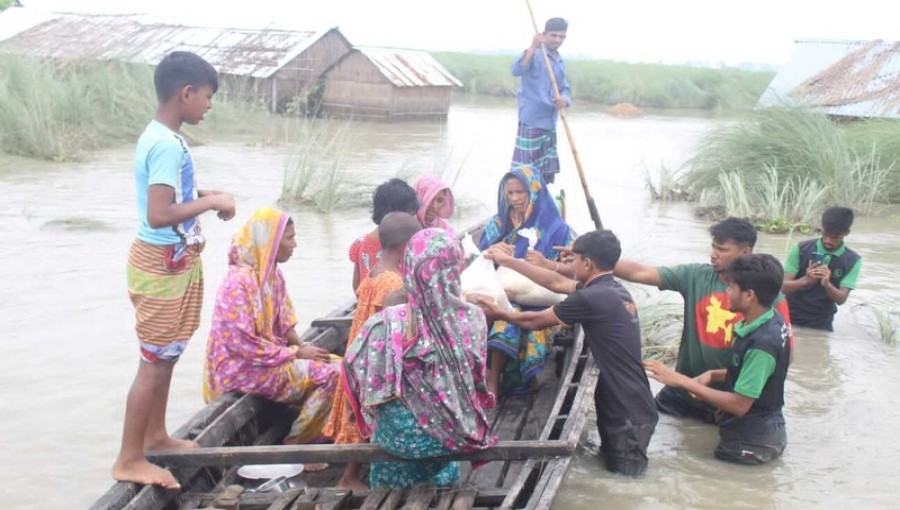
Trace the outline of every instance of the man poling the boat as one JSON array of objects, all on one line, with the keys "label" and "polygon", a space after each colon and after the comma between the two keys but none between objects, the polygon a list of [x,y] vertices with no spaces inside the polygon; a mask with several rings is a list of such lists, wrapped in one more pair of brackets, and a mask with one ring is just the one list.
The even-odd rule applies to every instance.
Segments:
[{"label": "man poling the boat", "polygon": [[[519,127],[512,165],[525,164],[538,166],[545,183],[553,183],[559,168],[556,146],[555,128],[557,115],[562,119],[568,142],[574,158],[590,216],[597,230],[602,230],[603,226],[596,205],[588,187],[581,162],[564,109],[571,104],[568,82],[565,75],[565,66],[557,51],[567,36],[568,23],[563,18],[552,18],[547,21],[543,34],[539,29],[529,0],[525,1],[535,33],[532,44],[512,66],[513,75],[523,77],[518,95],[519,101]],[[544,64],[545,74],[540,74],[540,64],[535,61],[538,48]]]}]

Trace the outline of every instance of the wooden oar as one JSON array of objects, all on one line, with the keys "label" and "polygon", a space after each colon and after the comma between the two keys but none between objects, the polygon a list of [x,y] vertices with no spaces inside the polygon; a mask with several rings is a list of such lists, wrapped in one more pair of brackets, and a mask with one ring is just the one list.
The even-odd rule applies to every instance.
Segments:
[{"label": "wooden oar", "polygon": [[[590,215],[596,229],[602,230],[603,226],[596,206],[587,184],[578,152],[576,148],[572,133],[567,120],[565,109],[559,109],[559,114],[562,121],[573,156],[587,203]],[[552,84],[555,99],[560,99],[559,87],[548,55],[543,44],[541,46],[541,52],[547,72]],[[534,15],[530,0],[525,0],[536,35],[541,33]]]}]

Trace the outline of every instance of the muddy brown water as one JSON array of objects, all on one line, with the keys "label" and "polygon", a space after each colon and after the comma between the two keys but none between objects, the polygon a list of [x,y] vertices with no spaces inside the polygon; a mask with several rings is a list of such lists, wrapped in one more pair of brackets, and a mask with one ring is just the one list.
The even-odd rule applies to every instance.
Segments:
[{"label": "muddy brown water", "polygon": [[[131,146],[93,154],[87,163],[55,164],[0,156],[0,262],[0,336],[4,350],[0,359],[0,486],[3,508],[75,508],[88,506],[110,486],[109,469],[118,449],[125,398],[137,364],[132,311],[125,288],[124,263],[135,228]],[[744,508],[897,507],[900,453],[895,436],[900,420],[896,397],[900,390],[898,350],[879,342],[866,302],[894,310],[898,301],[896,253],[900,248],[900,220],[895,210],[859,219],[847,241],[865,257],[859,288],[840,310],[833,335],[798,329],[796,357],[789,375],[786,393],[789,445],[782,460],[756,469],[731,466],[712,459],[717,434],[713,427],[662,417],[650,447],[650,473],[638,480],[608,475],[595,457],[597,437],[592,420],[554,507],[562,509],[605,506],[611,508]],[[700,135],[722,125],[722,120],[648,115],[637,119],[620,119],[578,108],[570,116],[578,148],[604,223],[621,237],[626,256],[656,264],[707,261],[709,241],[706,222],[694,219],[687,204],[653,204],[644,186],[645,168],[654,175],[662,162],[672,169],[682,164]],[[454,192],[465,209],[456,222],[461,227],[489,214],[495,207],[498,180],[508,166],[515,128],[515,105],[509,100],[489,103],[455,102],[447,123],[355,124],[348,130],[354,146],[346,161],[354,180],[369,184],[394,175],[402,168],[427,172],[449,159],[451,168],[462,167]],[[211,301],[224,273],[228,238],[255,208],[277,203],[290,147],[253,147],[243,142],[219,141],[194,149],[202,185],[235,193],[239,216],[229,224],[208,215],[202,221],[209,242],[203,257],[207,284],[203,322],[175,372],[167,417],[172,431],[201,407],[200,380]],[[284,268],[301,323],[323,315],[351,294],[347,249],[352,239],[371,228],[366,208],[344,207],[328,215],[301,206],[293,209],[300,245]],[[560,132],[564,172],[559,184],[569,195],[570,221],[579,232],[592,228],[564,137]],[[792,238],[762,235],[757,250],[783,256]]]}]

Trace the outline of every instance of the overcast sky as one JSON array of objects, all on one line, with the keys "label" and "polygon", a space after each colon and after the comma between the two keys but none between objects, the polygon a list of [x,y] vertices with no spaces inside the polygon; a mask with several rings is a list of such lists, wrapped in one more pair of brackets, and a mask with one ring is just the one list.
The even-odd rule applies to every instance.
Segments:
[{"label": "overcast sky", "polygon": [[[627,61],[677,63],[692,61],[721,62],[733,65],[743,62],[781,64],[789,57],[794,39],[810,38],[900,40],[900,2],[893,0],[816,0],[759,0],[740,2],[724,0],[636,0],[609,2],[594,0],[531,0],[540,25],[550,16],[562,16],[569,20],[569,36],[562,50],[569,57],[578,55]],[[247,1],[157,0],[20,0],[28,8],[72,11],[153,13],[168,18],[176,17],[186,24],[259,27],[269,25],[300,28],[339,26],[353,44],[391,46],[437,50],[493,52],[520,50],[529,43],[532,30],[525,0],[254,0]]]}]

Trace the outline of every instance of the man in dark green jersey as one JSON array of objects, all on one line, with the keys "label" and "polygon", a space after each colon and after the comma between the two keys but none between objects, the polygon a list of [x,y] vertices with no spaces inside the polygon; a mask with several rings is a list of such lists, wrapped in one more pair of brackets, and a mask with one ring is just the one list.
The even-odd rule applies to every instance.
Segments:
[{"label": "man in dark green jersey", "polygon": [[[670,387],[684,389],[694,397],[717,408],[716,419],[720,429],[720,441],[714,454],[719,459],[742,464],[763,464],[779,457],[786,446],[786,430],[782,410],[784,403],[784,384],[790,362],[791,347],[785,322],[773,305],[780,290],[784,275],[781,264],[770,254],[754,254],[736,258],[727,269],[728,280],[729,310],[743,314],[743,320],[734,326],[735,339],[729,350],[727,368],[708,371],[694,378],[688,377],[657,361],[647,361],[643,363],[650,376]],[[715,383],[724,383],[724,389],[720,390],[709,387]]]},{"label": "man in dark green jersey", "polygon": [[[757,237],[755,227],[746,219],[728,218],[710,227],[712,241],[708,264],[694,263],[663,267],[656,267],[629,260],[620,260],[615,267],[614,276],[628,281],[655,286],[660,289],[678,292],[684,299],[684,322],[676,366],[677,371],[689,377],[696,377],[710,370],[725,368],[729,360],[728,354],[735,337],[735,325],[743,318],[740,312],[731,311],[727,290],[729,280],[726,270],[735,258],[752,253]],[[661,412],[672,416],[693,418],[713,424],[715,409],[706,403],[690,397],[686,391],[665,386],[656,396],[657,409]],[[787,324],[791,322],[785,298],[779,294],[775,301],[775,306]]]}]

